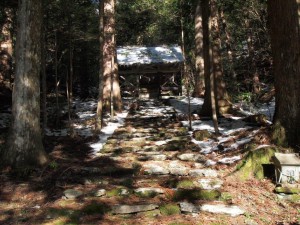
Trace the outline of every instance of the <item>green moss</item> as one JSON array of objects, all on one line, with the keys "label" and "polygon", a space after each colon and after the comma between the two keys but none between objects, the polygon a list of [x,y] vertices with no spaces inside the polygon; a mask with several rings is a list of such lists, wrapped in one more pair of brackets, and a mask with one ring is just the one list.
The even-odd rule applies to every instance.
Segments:
[{"label": "green moss", "polygon": [[82,210],[83,213],[89,215],[99,214],[102,215],[106,213],[110,210],[108,206],[104,204],[96,202],[94,202],[90,203],[91,204],[85,206]]},{"label": "green moss", "polygon": [[115,146],[112,144],[106,144],[103,146],[103,150],[102,148],[101,152],[106,153],[110,153],[114,152]]},{"label": "green moss", "polygon": [[177,151],[184,150],[186,146],[186,141],[172,140],[173,141],[169,141],[165,146],[164,144],[164,150],[167,151]]},{"label": "green moss", "polygon": [[149,218],[154,218],[160,215],[161,215],[160,210],[157,209],[155,210],[143,212],[140,214],[144,217]]},{"label": "green moss", "polygon": [[221,195],[220,191],[216,190],[210,190],[194,189],[190,190],[192,189],[184,190],[186,189],[180,189],[176,191],[173,197],[173,198],[175,201],[186,200],[191,200],[189,201],[198,200],[217,200],[219,199]]},{"label": "green moss", "polygon": [[178,136],[183,136],[187,134],[188,133],[188,129],[184,127],[179,127],[179,129],[178,127],[176,131],[177,135]]},{"label": "green moss", "polygon": [[195,131],[193,135],[196,140],[198,141],[202,141],[206,139],[211,137],[212,136],[210,132],[207,130],[197,130],[199,131]]},{"label": "green moss", "polygon": [[142,192],[138,192],[134,194],[137,194],[135,195],[141,198],[153,198],[158,195],[158,193],[154,191],[146,191]]},{"label": "green moss", "polygon": [[181,213],[180,208],[177,204],[165,204],[167,205],[162,205],[159,209],[162,215],[174,215],[179,214]]},{"label": "green moss", "polygon": [[221,193],[220,199],[221,201],[230,202],[232,201],[232,195],[231,194],[227,192],[222,192],[224,193]]},{"label": "green moss", "polygon": [[244,159],[241,163],[237,165],[236,172],[238,172],[239,177],[244,180],[251,178],[253,176],[259,179],[263,179],[264,178],[264,174],[263,165],[266,164],[271,164],[270,160],[271,160],[272,156],[274,156],[274,153],[278,151],[276,148],[272,148],[268,147],[270,148],[263,148],[255,150],[249,151]]},{"label": "green moss", "polygon": [[300,193],[300,189],[299,188],[287,187],[276,187],[275,190],[276,193],[280,193],[291,194],[298,194]]},{"label": "green moss", "polygon": [[122,188],[115,188],[106,192],[107,197],[112,197],[119,196],[121,194]]},{"label": "green moss", "polygon": [[277,122],[273,125],[272,130],[272,139],[275,144],[279,146],[286,147],[288,147],[288,143],[286,135],[286,131],[284,127],[279,123],[281,122]]},{"label": "green moss", "polygon": [[179,180],[176,186],[178,188],[186,189],[190,189],[195,188],[195,185],[193,181],[191,180],[181,180],[180,182]]},{"label": "green moss", "polygon": [[294,194],[291,196],[291,200],[290,201],[294,203],[299,203],[300,201],[300,195],[298,194]]},{"label": "green moss", "polygon": [[50,208],[47,214],[52,218],[56,219],[59,218],[65,218],[63,225],[64,224],[78,224],[79,222],[80,216],[80,212],[75,210],[68,209]]}]

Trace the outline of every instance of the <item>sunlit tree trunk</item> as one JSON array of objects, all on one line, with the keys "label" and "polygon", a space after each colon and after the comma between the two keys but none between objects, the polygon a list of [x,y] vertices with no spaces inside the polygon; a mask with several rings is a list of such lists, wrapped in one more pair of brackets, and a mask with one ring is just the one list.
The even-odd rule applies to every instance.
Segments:
[{"label": "sunlit tree trunk", "polygon": [[121,98],[119,82],[115,57],[116,57],[116,52],[115,29],[115,0],[104,0],[104,35],[103,58],[103,107],[107,112],[111,111],[111,107],[114,107],[114,111],[120,111],[122,103]]},{"label": "sunlit tree trunk", "polygon": [[198,0],[196,9],[195,18],[195,48],[196,66],[195,85],[194,94],[192,94],[196,97],[200,97],[204,91],[204,68],[203,47],[203,36],[202,17],[201,0]]},{"label": "sunlit tree trunk", "polygon": [[[211,52],[210,65],[211,67],[206,67],[206,74],[207,72],[206,78],[210,78],[208,74],[212,71],[214,74],[214,82],[215,90],[214,88],[216,105],[217,114],[225,114],[230,108],[230,104],[228,100],[228,96],[223,78],[223,72],[221,59],[220,48],[221,47],[220,32],[218,24],[218,12],[217,5],[215,0],[210,0],[210,7],[211,11],[210,16],[208,20],[209,27],[208,29],[203,27],[203,30],[206,29],[210,31],[211,36],[211,40],[208,49],[206,49],[206,59],[205,63],[210,59],[207,52],[209,48]],[[210,88],[206,88],[205,98],[201,113],[202,115],[206,115],[208,116],[212,114],[212,108],[210,96]],[[205,84],[209,84],[212,82],[207,80]],[[204,12],[203,14],[203,19],[207,24],[207,19],[204,20]],[[205,34],[207,39],[209,39],[208,34]]]},{"label": "sunlit tree trunk", "polygon": [[276,106],[274,120],[274,127],[273,138],[277,140],[278,144],[296,147],[297,151],[300,151],[300,87],[300,7],[300,0],[288,0],[284,1],[276,0],[271,0],[268,5],[270,25],[271,42],[273,54],[275,79],[276,101]]},{"label": "sunlit tree trunk", "polygon": [[18,29],[16,49],[16,68],[14,88],[13,92],[12,119],[12,124],[6,148],[2,149],[0,158],[4,165],[9,165],[16,168],[23,169],[34,166],[46,164],[47,160],[47,156],[43,147],[40,126],[40,74],[41,52],[41,30],[42,12],[40,0],[19,0],[18,23]]}]

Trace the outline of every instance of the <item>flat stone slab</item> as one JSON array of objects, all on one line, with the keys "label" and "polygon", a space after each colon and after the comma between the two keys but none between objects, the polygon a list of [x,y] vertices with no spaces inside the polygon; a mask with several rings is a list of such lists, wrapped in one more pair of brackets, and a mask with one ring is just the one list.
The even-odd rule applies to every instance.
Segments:
[{"label": "flat stone slab", "polygon": [[168,168],[170,172],[170,174],[180,176],[184,176],[188,175],[189,168],[183,165],[177,161],[171,161],[168,166]]},{"label": "flat stone slab", "polygon": [[101,197],[105,195],[106,195],[106,190],[104,189],[100,189],[96,191],[94,195],[96,196],[94,197]]},{"label": "flat stone slab", "polygon": [[222,187],[223,183],[223,181],[218,179],[199,179],[197,182],[200,186],[202,189],[207,190],[213,190],[220,189]]},{"label": "flat stone slab", "polygon": [[200,211],[200,207],[188,202],[181,202],[179,203],[180,207],[182,213],[199,213]]},{"label": "flat stone slab", "polygon": [[205,177],[217,177],[218,175],[217,171],[216,170],[208,169],[192,169],[194,170],[190,170],[189,173],[190,176],[197,177],[199,176],[202,177],[200,176]]},{"label": "flat stone slab", "polygon": [[198,154],[192,153],[187,153],[179,155],[176,157],[183,161],[198,161],[198,160],[200,156]]},{"label": "flat stone slab", "polygon": [[112,213],[115,214],[128,214],[142,212],[154,210],[158,208],[159,206],[154,204],[150,204],[148,205],[117,205],[112,207]]},{"label": "flat stone slab", "polygon": [[237,206],[229,206],[221,204],[213,205],[207,204],[201,205],[200,210],[203,211],[218,214],[225,214],[229,215],[233,217],[237,216],[242,215],[246,212],[245,211],[241,209]]},{"label": "flat stone slab", "polygon": [[78,190],[70,189],[68,189],[64,191],[64,197],[67,199],[75,199],[83,195],[83,192]]},{"label": "flat stone slab", "polygon": [[134,190],[134,192],[138,193],[142,193],[143,194],[151,192],[161,194],[165,193],[164,192],[164,190],[160,188],[156,188],[149,187],[145,188],[139,188]]},{"label": "flat stone slab", "polygon": [[169,174],[170,171],[158,162],[151,162],[151,163],[143,165],[144,171],[146,173],[152,175],[165,175]]}]

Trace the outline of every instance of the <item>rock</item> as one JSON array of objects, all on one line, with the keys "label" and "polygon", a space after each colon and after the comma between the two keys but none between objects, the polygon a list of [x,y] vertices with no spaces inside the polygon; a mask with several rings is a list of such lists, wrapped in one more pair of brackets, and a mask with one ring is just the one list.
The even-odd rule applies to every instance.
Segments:
[{"label": "rock", "polygon": [[237,206],[229,206],[221,204],[215,205],[205,204],[200,207],[201,212],[202,211],[204,211],[212,213],[221,214],[227,214],[233,217],[244,214],[245,212],[245,211],[241,209]]},{"label": "rock", "polygon": [[176,157],[183,161],[197,161],[197,160],[199,157],[200,156],[193,153],[186,153],[184,154],[179,155]]},{"label": "rock", "polygon": [[161,166],[156,163],[152,163],[150,164],[144,165],[144,171],[146,174],[155,175],[165,175],[169,174],[170,171],[162,166]]},{"label": "rock", "polygon": [[64,191],[64,197],[67,199],[75,199],[84,194],[82,193],[84,192],[77,190],[72,189],[68,189]]},{"label": "rock", "polygon": [[258,225],[258,223],[253,220],[249,218],[246,218],[245,220],[245,224],[248,225]]},{"label": "rock", "polygon": [[115,214],[126,214],[142,212],[149,211],[153,210],[158,208],[160,206],[153,204],[149,204],[151,205],[117,205],[112,207],[112,213]]},{"label": "rock", "polygon": [[200,208],[197,206],[191,203],[185,202],[181,202],[179,203],[180,207],[182,213],[198,213],[200,212]]},{"label": "rock", "polygon": [[146,193],[153,192],[151,193],[163,194],[164,192],[164,190],[160,188],[155,188],[150,187],[146,188],[139,188],[134,190],[134,192],[139,193],[145,194]]},{"label": "rock", "polygon": [[212,177],[217,177],[218,175],[216,170],[208,169],[192,169],[194,170],[190,170],[189,175],[191,176],[198,177],[196,176]]},{"label": "rock", "polygon": [[119,190],[121,191],[120,192],[119,195],[124,196],[131,194],[130,193],[128,189],[123,188]]},{"label": "rock", "polygon": [[177,161],[172,161],[169,165],[169,170],[172,175],[180,176],[184,176],[188,175],[188,168],[186,166],[182,165]]},{"label": "rock", "polygon": [[106,195],[106,190],[104,189],[100,189],[96,191],[95,194],[96,197],[101,197],[105,195]]},{"label": "rock", "polygon": [[214,179],[201,179],[199,180],[198,181],[198,182],[200,185],[202,189],[207,190],[215,190],[221,188],[221,187],[223,183],[223,181],[222,180]]}]

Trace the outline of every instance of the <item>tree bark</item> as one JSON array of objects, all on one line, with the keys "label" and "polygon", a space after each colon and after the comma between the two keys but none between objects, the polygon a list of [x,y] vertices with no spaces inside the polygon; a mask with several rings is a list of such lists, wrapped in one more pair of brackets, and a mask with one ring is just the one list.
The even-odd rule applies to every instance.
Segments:
[{"label": "tree bark", "polygon": [[274,122],[273,137],[280,145],[296,147],[298,152],[300,149],[300,97],[300,32],[300,0],[288,0],[284,1],[276,0],[272,0],[268,2],[271,42],[273,57],[274,73],[275,77],[276,103]]},{"label": "tree bark", "polygon": [[[228,96],[225,83],[223,79],[223,72],[221,60],[220,47],[221,47],[220,32],[218,24],[218,12],[217,5],[215,0],[211,0],[210,8],[211,10],[210,17],[208,12],[203,13],[203,30],[205,34],[205,45],[211,46],[209,47],[205,46],[205,51],[204,55],[205,63],[210,60],[210,64],[206,66],[205,73],[206,73],[205,78],[208,79],[205,83],[206,85],[210,85],[210,72],[213,71],[214,75],[214,82],[215,90],[214,88],[217,114],[223,114],[227,113],[230,108],[230,104],[228,100]],[[211,94],[210,88],[206,87],[205,92],[205,97],[203,106],[201,111],[201,115],[209,116],[212,115]],[[208,3],[204,0],[205,6],[202,7],[208,7]],[[211,41],[209,41],[209,37],[208,30],[211,34]],[[211,49],[211,59],[210,59],[209,49]],[[206,18],[204,20],[204,14]]]},{"label": "tree bark", "polygon": [[195,87],[193,95],[196,97],[201,97],[204,90],[205,85],[204,84],[204,68],[203,47],[203,34],[202,19],[202,15],[201,0],[198,0],[196,9],[195,18],[195,50],[196,66]]},{"label": "tree bark", "polygon": [[12,124],[6,148],[2,151],[1,157],[2,165],[8,165],[16,168],[23,169],[34,166],[46,164],[47,160],[47,156],[43,147],[40,126],[40,74],[41,52],[41,27],[42,17],[41,0],[19,0],[18,23],[18,28],[16,50],[16,68],[15,81],[13,93],[12,117]]},{"label": "tree bark", "polygon": [[106,111],[110,111],[111,107],[114,107],[114,111],[120,111],[122,104],[120,90],[119,81],[117,71],[117,67],[115,58],[116,56],[116,52],[115,29],[115,0],[104,0],[104,35],[103,58],[103,86],[104,84],[103,91],[103,107]]},{"label": "tree bark", "polygon": [[97,107],[96,119],[96,123],[95,126],[96,130],[100,131],[102,127],[102,120],[103,102],[103,68],[103,56],[104,36],[104,24],[103,20],[104,12],[104,5],[103,1],[99,1],[99,51],[99,91]]}]

